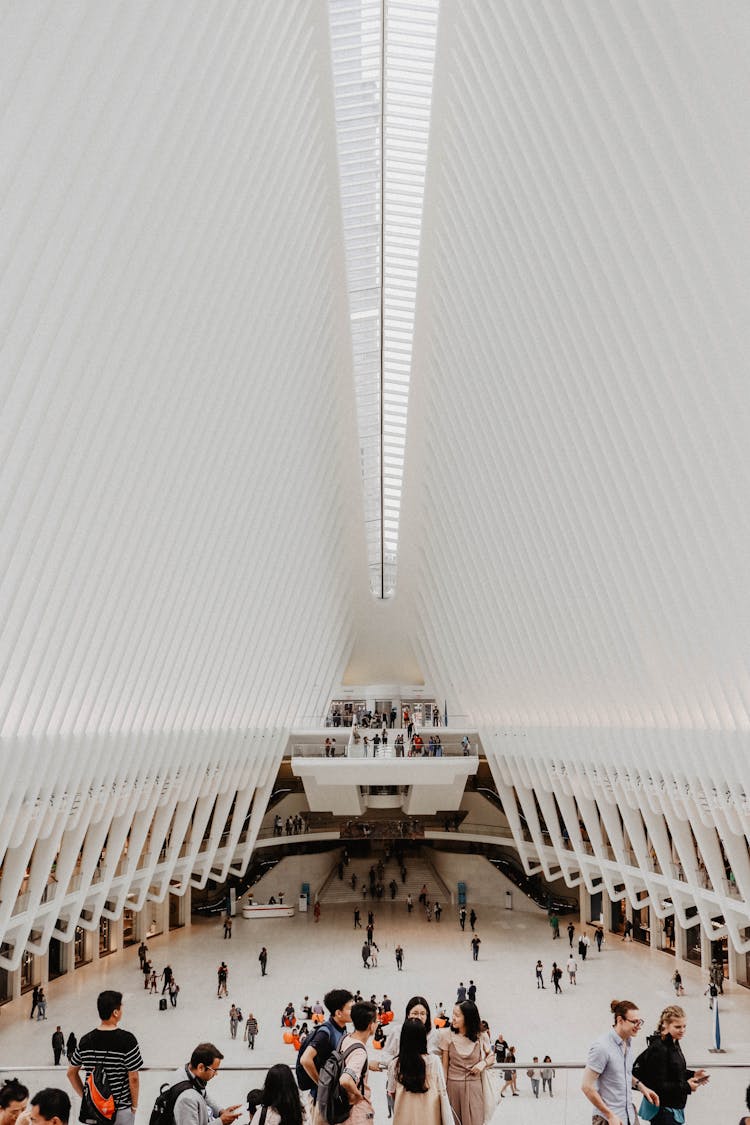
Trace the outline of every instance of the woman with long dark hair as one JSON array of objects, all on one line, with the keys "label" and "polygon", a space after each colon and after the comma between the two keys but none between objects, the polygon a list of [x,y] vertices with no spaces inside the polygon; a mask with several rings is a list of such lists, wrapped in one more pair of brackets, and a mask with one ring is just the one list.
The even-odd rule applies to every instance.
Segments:
[{"label": "woman with long dark hair", "polygon": [[[685,1107],[689,1096],[708,1081],[709,1077],[704,1070],[688,1070],[680,1045],[687,1026],[685,1011],[679,1005],[669,1005],[661,1013],[657,1029],[645,1051],[638,1057],[633,1066],[633,1074],[660,1097],[658,1111],[648,1119],[656,1125],[674,1125],[675,1120],[683,1120]],[[680,1111],[680,1116],[676,1118],[670,1110]]]},{"label": "woman with long dark hair", "polygon": [[259,1105],[252,1119],[252,1125],[291,1125],[302,1125],[304,1116],[297,1085],[290,1067],[285,1064],[275,1064],[268,1070],[263,1088]]},{"label": "woman with long dark hair", "polygon": [[400,1035],[398,1056],[390,1063],[387,1088],[389,1096],[393,1099],[393,1125],[453,1125],[453,1118],[448,1098],[443,1070],[440,1059],[436,1055],[428,1053],[427,1042],[427,1028],[420,1019],[407,1019],[404,1023]]},{"label": "woman with long dark hair", "polygon": [[458,1125],[483,1125],[485,1118],[485,1103],[483,1091],[482,1074],[495,1061],[489,1038],[481,1029],[480,1015],[475,1004],[468,1000],[454,1005],[450,1029],[445,1029],[440,1036],[441,1050],[449,1100]]},{"label": "woman with long dark hair", "polygon": [[[418,1019],[424,1024],[427,1035],[428,1053],[440,1055],[440,1049],[438,1035],[433,1028],[430,1006],[425,997],[416,994],[407,1001],[405,1012],[404,1021],[411,1019]],[[382,1051],[378,1066],[379,1069],[387,1069],[388,1064],[395,1058],[399,1050],[401,1027],[390,1025],[385,1028],[387,1038]]]}]

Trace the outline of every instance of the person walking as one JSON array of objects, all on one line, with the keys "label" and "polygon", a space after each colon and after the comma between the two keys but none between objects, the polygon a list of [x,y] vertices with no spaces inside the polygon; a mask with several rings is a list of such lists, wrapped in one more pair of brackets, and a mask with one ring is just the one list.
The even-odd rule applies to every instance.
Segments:
[{"label": "person walking", "polygon": [[652,1106],[659,1106],[658,1095],[633,1075],[633,1040],[643,1024],[637,1005],[629,1000],[612,1000],[610,1008],[614,1021],[613,1027],[593,1043],[589,1050],[581,1087],[584,1094],[595,1108],[594,1122],[627,1123],[635,1121],[635,1114],[632,1102],[633,1089],[637,1089]]},{"label": "person walking", "polygon": [[538,959],[535,968],[535,972],[537,985],[537,989],[545,989],[543,974],[544,969],[541,959]]},{"label": "person walking", "polygon": [[553,962],[551,976],[551,982],[554,986],[555,994],[561,994],[562,990],[560,985],[560,981],[562,977],[562,970],[554,960]]},{"label": "person walking", "polygon": [[434,912],[436,923],[440,922],[442,912],[442,908],[439,901],[435,901]]},{"label": "person walking", "polygon": [[461,1004],[467,1000],[467,991],[462,981],[461,981],[457,989],[456,1004]]},{"label": "person walking", "polygon": [[245,1026],[243,1039],[248,1043],[248,1049],[254,1050],[255,1043],[255,1039],[258,1034],[259,1029],[257,1020],[251,1011],[248,1016]]},{"label": "person walking", "polygon": [[399,944],[397,944],[395,950],[395,956],[396,966],[398,971],[402,971],[403,967],[403,960],[404,952],[402,946]]},{"label": "person walking", "polygon": [[481,1020],[476,1006],[467,1000],[454,1006],[450,1028],[446,1028],[440,1033],[439,1038],[449,1101],[455,1117],[456,1125],[483,1125],[485,1117],[482,1074],[495,1061],[488,1035],[481,1030]]},{"label": "person walking", "polygon": [[526,1071],[526,1075],[530,1079],[533,1096],[537,1099],[539,1098],[540,1080],[540,1072],[538,1068],[538,1056],[533,1056],[533,1066]]},{"label": "person walking", "polygon": [[37,1021],[43,1020],[47,1019],[46,1011],[47,1007],[47,997],[43,987],[39,987],[39,991],[38,1000]]},{"label": "person walking", "polygon": [[477,987],[473,980],[470,979],[469,984],[467,991],[467,998],[471,1003],[476,1003]]},{"label": "person walking", "polygon": [[369,969],[370,951],[370,947],[369,943],[365,940],[362,945],[361,950],[361,955],[363,964],[363,968]]},{"label": "person walking", "polygon": [[226,964],[223,960],[217,970],[217,999],[222,997],[226,998],[228,994],[228,978],[229,972]]},{"label": "person walking", "polygon": [[59,1024],[52,1036],[51,1041],[53,1052],[55,1066],[59,1065],[65,1046],[65,1038]]},{"label": "person walking", "polygon": [[465,926],[467,914],[465,906],[461,906],[459,912],[459,920],[460,926],[462,931],[465,931]]},{"label": "person walking", "polygon": [[552,1090],[552,1083],[555,1073],[551,1065],[551,1057],[545,1054],[541,1070],[542,1088],[542,1093],[547,1088],[550,1097],[554,1097]]},{"label": "person walking", "polygon": [[553,912],[550,916],[549,923],[552,929],[552,934],[553,940],[559,939],[560,935],[559,930],[559,918],[556,913]]},{"label": "person walking", "polygon": [[239,1023],[240,1013],[235,1004],[232,1002],[229,1012],[230,1035],[233,1040],[236,1039],[238,1023]]},{"label": "person walking", "polygon": [[673,985],[677,996],[682,996],[684,993],[684,989],[681,975],[678,969],[675,969],[672,978]]},{"label": "person walking", "polygon": [[475,929],[477,920],[477,916],[476,912],[473,907],[469,916],[469,921],[470,929],[473,930]]},{"label": "person walking", "polygon": [[571,954],[566,965],[566,969],[568,974],[570,984],[575,986],[577,983],[576,979],[577,969],[577,964],[571,952]]},{"label": "person walking", "polygon": [[633,926],[632,921],[627,917],[624,924],[623,936],[621,940],[623,942],[629,939],[632,943],[632,932]]},{"label": "person walking", "polygon": [[519,1096],[515,1088],[516,1082],[516,1072],[515,1068],[516,1058],[514,1046],[510,1046],[507,1050],[503,1061],[505,1068],[503,1072],[503,1085],[500,1092],[500,1097],[504,1098],[506,1089],[510,1089],[512,1096]]},{"label": "person walking", "polygon": [[151,974],[149,978],[149,994],[154,994],[158,992],[158,983],[156,970],[152,968]]},{"label": "person walking", "polygon": [[597,926],[595,934],[595,939],[597,947],[597,951],[601,954],[601,950],[604,939],[604,934],[602,926]]},{"label": "person walking", "polygon": [[579,951],[582,961],[586,961],[587,954],[590,944],[590,939],[587,933],[583,932]]},{"label": "person walking", "polygon": [[413,902],[412,895],[409,893],[406,898],[407,913],[411,914],[413,910]]},{"label": "person walking", "polygon": [[354,929],[362,928],[361,917],[361,913],[359,907],[355,907],[353,913]]},{"label": "person walking", "polygon": [[32,1004],[29,1019],[33,1019],[39,1003],[40,986],[35,985],[32,990]]},{"label": "person walking", "polygon": [[408,1018],[402,1026],[398,1047],[398,1055],[391,1062],[388,1069],[387,1094],[392,1102],[394,1125],[453,1125],[453,1115],[448,1098],[444,1071],[440,1058],[428,1051],[426,1026],[422,1021]]},{"label": "person walking", "polygon": [[230,939],[232,935],[232,927],[233,921],[231,915],[227,914],[224,919],[223,930],[223,936],[225,940]]},{"label": "person walking", "polygon": [[66,1055],[69,1060],[76,1048],[77,1044],[77,1038],[74,1032],[72,1030],[68,1036],[66,1043]]},{"label": "person walking", "polygon": [[176,1009],[177,1005],[177,999],[180,989],[173,975],[170,980],[168,993],[171,1007]]},{"label": "person walking", "polygon": [[575,927],[571,920],[567,927],[567,932],[569,940],[569,945],[572,952],[575,932]]},{"label": "person walking", "polygon": [[656,1033],[650,1039],[647,1047],[633,1063],[633,1075],[649,1086],[658,1097],[658,1114],[649,1119],[657,1125],[674,1125],[674,1121],[684,1121],[684,1111],[689,1097],[708,1082],[710,1077],[704,1069],[688,1070],[680,1045],[687,1027],[685,1011],[679,1005],[669,1005],[660,1014]]},{"label": "person walking", "polygon": [[318,899],[316,899],[313,910],[314,922],[319,923],[321,915],[321,905]]},{"label": "person walking", "polygon": [[139,1071],[144,1065],[136,1037],[130,1032],[119,1027],[123,1011],[122,993],[112,990],[105,990],[97,997],[97,1008],[100,1020],[98,1027],[84,1035],[68,1058],[67,1078],[78,1097],[84,1099],[81,1109],[80,1120],[84,1122],[96,1122],[93,1107],[87,1111],[87,1103],[84,1097],[84,1082],[81,1077],[81,1069],[85,1070],[87,1079],[98,1065],[106,1063],[106,1072],[116,1111],[111,1125],[133,1125],[139,1101]]},{"label": "person walking", "polygon": [[259,954],[258,959],[261,969],[261,974],[264,978],[267,974],[267,967],[268,953],[266,947],[263,946]]},{"label": "person walking", "polygon": [[137,951],[139,959],[139,963],[141,971],[143,970],[143,966],[147,956],[148,948],[144,941],[141,941]]},{"label": "person walking", "polygon": [[481,943],[481,940],[476,933],[472,936],[471,943],[472,955],[474,962],[478,961],[479,947]]},{"label": "person walking", "polygon": [[166,965],[163,970],[160,976],[163,981],[162,995],[169,990],[169,985],[172,978],[172,970],[170,965]]}]

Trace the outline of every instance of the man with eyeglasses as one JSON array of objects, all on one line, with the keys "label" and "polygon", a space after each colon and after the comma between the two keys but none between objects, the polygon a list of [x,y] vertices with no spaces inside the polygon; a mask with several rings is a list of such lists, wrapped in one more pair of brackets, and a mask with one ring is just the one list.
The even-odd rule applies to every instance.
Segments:
[{"label": "man with eyeglasses", "polygon": [[173,1113],[175,1125],[208,1125],[209,1121],[219,1118],[223,1125],[231,1125],[240,1115],[241,1105],[234,1105],[221,1110],[207,1095],[206,1087],[219,1071],[223,1055],[212,1043],[201,1043],[193,1050],[189,1063],[176,1072],[171,1090],[176,1093]]},{"label": "man with eyeglasses", "polygon": [[632,1040],[643,1025],[637,1005],[627,1000],[613,1000],[610,1006],[614,1019],[614,1025],[607,1033],[596,1040],[590,1048],[582,1082],[582,1090],[595,1109],[591,1125],[635,1125],[637,1117],[632,1100],[632,1090],[638,1090],[648,1102],[655,1106],[659,1105],[659,1096],[641,1082],[632,1078],[633,1060]]}]

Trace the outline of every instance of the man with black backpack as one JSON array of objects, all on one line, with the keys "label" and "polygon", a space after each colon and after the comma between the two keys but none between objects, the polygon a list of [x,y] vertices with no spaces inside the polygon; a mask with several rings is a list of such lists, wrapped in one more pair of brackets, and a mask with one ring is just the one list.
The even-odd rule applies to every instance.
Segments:
[{"label": "man with black backpack", "polygon": [[189,1063],[176,1072],[171,1087],[162,1089],[153,1110],[149,1125],[209,1125],[209,1121],[219,1119],[223,1125],[231,1125],[240,1115],[242,1105],[234,1105],[222,1109],[208,1098],[206,1087],[219,1071],[223,1055],[212,1043],[201,1043],[193,1050]]},{"label": "man with black backpack", "polygon": [[[97,1007],[101,1022],[98,1027],[82,1037],[70,1057],[67,1077],[77,1095],[82,1098],[79,1120],[90,1125],[133,1125],[139,1094],[139,1072],[144,1063],[134,1034],[118,1027],[122,1014],[122,993],[107,989],[98,995]],[[85,1085],[79,1074],[82,1068],[87,1071]]]},{"label": "man with black backpack", "polygon": [[[339,1080],[340,1089],[347,1096],[350,1108],[349,1114],[345,1119],[349,1125],[366,1125],[373,1120],[374,1114],[371,1098],[371,1092],[367,1083],[368,1067],[367,1043],[373,1034],[377,1025],[377,1008],[373,1002],[360,1002],[353,1005],[351,1011],[351,1018],[354,1030],[342,1040],[339,1049],[343,1063],[343,1071]],[[333,1125],[330,1112],[326,1117],[327,1122]],[[319,1090],[319,1102],[321,1098]]]},{"label": "man with black backpack", "polygon": [[307,1091],[314,1103],[316,1099],[320,1072],[333,1051],[338,1048],[346,1032],[353,1001],[352,993],[345,989],[333,989],[324,996],[324,1003],[329,1013],[328,1019],[317,1027],[301,1046],[295,1068],[298,1085],[301,1091]]}]

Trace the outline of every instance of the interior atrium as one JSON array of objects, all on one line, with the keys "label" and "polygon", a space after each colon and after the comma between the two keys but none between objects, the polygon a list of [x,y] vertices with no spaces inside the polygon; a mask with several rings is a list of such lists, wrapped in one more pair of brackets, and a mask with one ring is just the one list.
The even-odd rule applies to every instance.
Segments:
[{"label": "interior atrium", "polygon": [[750,1013],[750,660],[749,300],[750,252],[750,15],[739,0],[184,0],[31,2],[0,8],[0,386],[0,756],[0,1009],[4,1028],[24,1017],[34,984],[71,991],[144,940],[201,941],[210,919],[263,902],[282,886],[300,927],[317,900],[342,933],[354,898],[335,895],[343,848],[360,867],[400,852],[416,883],[427,879],[453,918],[465,893],[499,935],[509,918],[570,916],[618,941],[626,927],[665,980],[679,964],[698,989],[715,962],[741,1013]]}]

